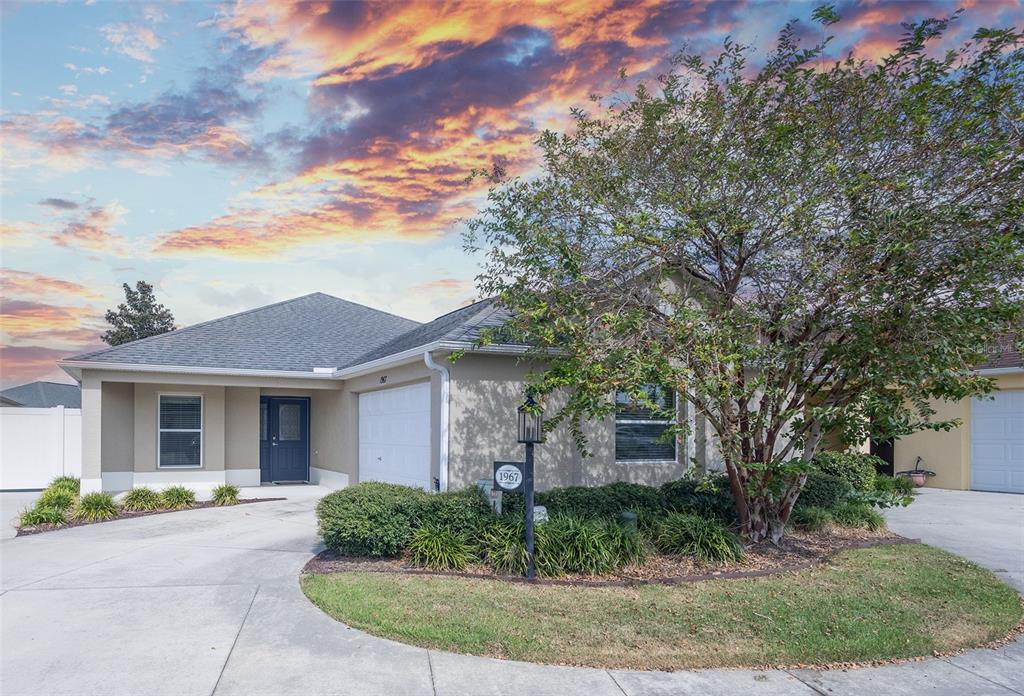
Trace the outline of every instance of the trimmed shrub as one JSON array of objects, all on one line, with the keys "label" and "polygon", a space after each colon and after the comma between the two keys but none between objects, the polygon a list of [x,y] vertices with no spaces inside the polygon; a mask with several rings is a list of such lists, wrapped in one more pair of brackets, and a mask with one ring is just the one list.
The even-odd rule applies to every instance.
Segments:
[{"label": "trimmed shrub", "polygon": [[240,491],[238,486],[231,484],[223,484],[213,489],[212,494],[212,501],[219,506],[234,505],[238,503]]},{"label": "trimmed shrub", "polygon": [[809,474],[802,490],[796,502],[796,507],[817,507],[827,509],[832,509],[848,496],[852,491],[852,487],[847,481],[831,475],[815,471]]},{"label": "trimmed shrub", "polygon": [[843,452],[821,451],[816,454],[812,461],[812,465],[816,470],[842,479],[851,485],[854,490],[861,491],[870,491],[874,489],[877,467],[884,466],[885,462],[875,455],[853,452]]},{"label": "trimmed shrub", "polygon": [[[636,512],[638,516],[662,513],[661,496],[657,488],[625,482],[618,482],[597,487],[576,486],[553,488],[535,493],[535,504],[545,506],[551,516],[567,516],[579,518],[616,520],[622,511]],[[503,494],[502,515],[521,517],[524,513],[524,501],[521,494]]]},{"label": "trimmed shrub", "polygon": [[165,489],[160,493],[162,505],[165,508],[175,510],[184,509],[192,506],[195,502],[195,492],[191,489],[181,486],[172,486]]},{"label": "trimmed shrub", "polygon": [[664,509],[670,512],[677,512],[717,518],[731,524],[738,520],[734,502],[726,476],[719,474],[713,474],[703,477],[686,477],[663,484],[660,491]]},{"label": "trimmed shrub", "polygon": [[790,524],[803,531],[816,532],[822,531],[828,528],[833,522],[832,516],[829,511],[823,508],[811,506],[794,508],[790,518]]},{"label": "trimmed shrub", "polygon": [[318,504],[316,510],[321,537],[328,549],[343,554],[363,556],[394,556],[400,554],[409,543],[414,526],[421,512],[420,503],[428,494],[423,490],[389,483],[365,482],[328,494]]},{"label": "trimmed shrub", "polygon": [[93,492],[82,497],[79,502],[76,512],[76,516],[87,521],[97,521],[110,519],[116,516],[118,512],[118,508],[117,504],[109,493],[101,492]]},{"label": "trimmed shrub", "polygon": [[415,565],[436,570],[463,570],[475,557],[474,549],[463,535],[449,527],[430,524],[415,530],[412,534],[408,547],[411,562]]},{"label": "trimmed shrub", "polygon": [[66,490],[76,497],[80,495],[80,479],[69,476],[61,476],[55,478],[46,489],[56,489],[58,488]]},{"label": "trimmed shrub", "polygon": [[163,501],[160,493],[148,487],[135,487],[126,493],[122,501],[122,506],[124,510],[131,511],[150,511],[160,509]]},{"label": "trimmed shrub", "polygon": [[740,560],[745,553],[738,537],[728,529],[718,520],[685,513],[672,513],[657,525],[654,541],[657,548],[664,553],[681,556],[694,557],[706,563],[715,563]]},{"label": "trimmed shrub", "polygon": [[36,526],[42,524],[62,524],[66,522],[66,510],[57,508],[47,507],[37,506],[25,511],[20,514],[20,526],[25,527]]},{"label": "trimmed shrub", "polygon": [[877,475],[875,481],[875,490],[884,493],[891,493],[903,496],[913,496],[916,492],[915,487],[909,477],[903,476],[898,477],[886,475]]},{"label": "trimmed shrub", "polygon": [[883,515],[869,505],[856,501],[846,501],[831,510],[831,514],[836,523],[842,526],[864,528],[873,531],[885,528],[886,524]]},{"label": "trimmed shrub", "polygon": [[51,486],[43,491],[36,503],[34,507],[41,508],[50,508],[66,512],[75,506],[77,494],[73,493],[66,487],[61,486],[55,487]]},{"label": "trimmed shrub", "polygon": [[415,527],[429,526],[446,527],[468,538],[476,534],[484,523],[490,520],[493,516],[490,504],[482,490],[474,486],[462,490],[437,493],[427,493],[417,489],[413,500],[417,510],[413,522]]}]

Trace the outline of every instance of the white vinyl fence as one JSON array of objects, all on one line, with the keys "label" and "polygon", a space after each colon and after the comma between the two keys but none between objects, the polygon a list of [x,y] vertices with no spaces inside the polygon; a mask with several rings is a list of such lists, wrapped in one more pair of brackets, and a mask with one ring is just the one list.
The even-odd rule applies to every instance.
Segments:
[{"label": "white vinyl fence", "polygon": [[0,490],[43,489],[53,478],[63,475],[81,477],[81,410],[60,406],[51,408],[0,407]]}]

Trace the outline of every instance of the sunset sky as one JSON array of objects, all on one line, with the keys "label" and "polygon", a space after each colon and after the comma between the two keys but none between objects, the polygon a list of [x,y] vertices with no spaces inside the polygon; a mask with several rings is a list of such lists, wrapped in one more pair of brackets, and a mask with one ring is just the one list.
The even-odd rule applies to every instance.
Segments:
[{"label": "sunset sky", "polygon": [[[69,381],[53,361],[98,345],[105,309],[118,303],[121,283],[148,280],[182,326],[318,290],[425,322],[474,298],[475,261],[463,254],[459,220],[474,213],[485,191],[465,181],[471,169],[503,160],[514,173],[530,174],[536,164],[532,142],[541,128],[565,128],[571,105],[586,105],[588,95],[622,89],[616,73],[624,67],[633,80],[653,80],[679,47],[709,53],[726,37],[769,48],[786,19],[800,18],[808,39],[821,38],[822,28],[808,21],[815,4],[734,2],[661,3],[566,0],[542,4],[380,2],[88,3],[0,5],[2,163],[0,353],[2,387],[42,378]],[[963,39],[980,26],[1021,26],[1024,10],[1017,0],[839,2],[833,54],[883,55],[900,38],[900,22],[947,14],[959,6],[969,6],[953,37]]]}]

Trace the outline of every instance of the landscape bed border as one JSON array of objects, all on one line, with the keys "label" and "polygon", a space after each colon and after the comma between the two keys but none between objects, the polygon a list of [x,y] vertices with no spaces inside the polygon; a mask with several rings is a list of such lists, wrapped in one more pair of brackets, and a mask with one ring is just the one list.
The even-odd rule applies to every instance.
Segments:
[{"label": "landscape bed border", "polygon": [[135,511],[122,511],[112,518],[100,520],[90,520],[72,519],[60,524],[53,524],[49,523],[25,527],[17,526],[16,537],[29,536],[80,527],[154,515],[181,512],[191,510],[211,508],[223,508],[255,503],[288,500],[284,497],[276,497],[272,498],[255,498],[241,499],[230,505],[219,505],[213,501],[198,501],[184,508]]},{"label": "landscape bed border", "polygon": [[[395,567],[392,559],[379,559],[363,557],[347,557],[328,550],[322,551],[311,558],[304,566],[300,575],[323,575],[358,572],[415,575],[497,581],[519,584],[561,586],[600,587],[632,587],[650,585],[670,586],[718,579],[733,580],[762,577],[810,569],[823,565],[842,552],[880,546],[889,546],[922,544],[921,540],[895,536],[882,539],[854,540],[847,544],[833,548],[821,556],[803,561],[765,568],[649,578],[620,578],[605,580],[582,578],[539,578],[530,579],[521,576],[449,571],[438,571],[425,568],[405,567]],[[322,565],[330,562],[345,562],[354,566],[342,569],[317,569]]]}]

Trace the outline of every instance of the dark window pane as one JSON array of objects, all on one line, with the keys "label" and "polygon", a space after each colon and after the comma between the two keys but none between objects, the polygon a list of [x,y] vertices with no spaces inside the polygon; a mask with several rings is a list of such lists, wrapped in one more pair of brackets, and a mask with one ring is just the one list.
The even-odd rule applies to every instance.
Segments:
[{"label": "dark window pane", "polygon": [[201,463],[201,434],[197,432],[183,432],[165,431],[160,433],[160,467],[192,466],[197,468]]},{"label": "dark window pane", "polygon": [[267,424],[268,414],[268,407],[266,403],[262,403],[260,407],[260,439],[265,441],[267,438],[268,422]]},{"label": "dark window pane", "polygon": [[[635,403],[627,392],[617,391],[615,395],[617,410],[617,420],[662,420],[671,419],[670,415],[663,412],[654,413],[650,407]],[[665,411],[674,412],[675,391],[652,385],[646,388],[649,400]]]},{"label": "dark window pane", "polygon": [[616,461],[656,460],[675,460],[675,438],[669,438],[666,442],[660,439],[664,432],[670,426],[663,424],[641,424],[626,422],[617,422],[616,427]]},{"label": "dark window pane", "polygon": [[161,395],[160,400],[160,409],[159,420],[161,429],[170,430],[184,430],[193,429],[197,430],[201,428],[201,396],[181,396]]},{"label": "dark window pane", "polygon": [[280,441],[296,441],[301,440],[301,406],[296,404],[282,404],[279,408],[278,418],[279,430],[279,437]]}]

